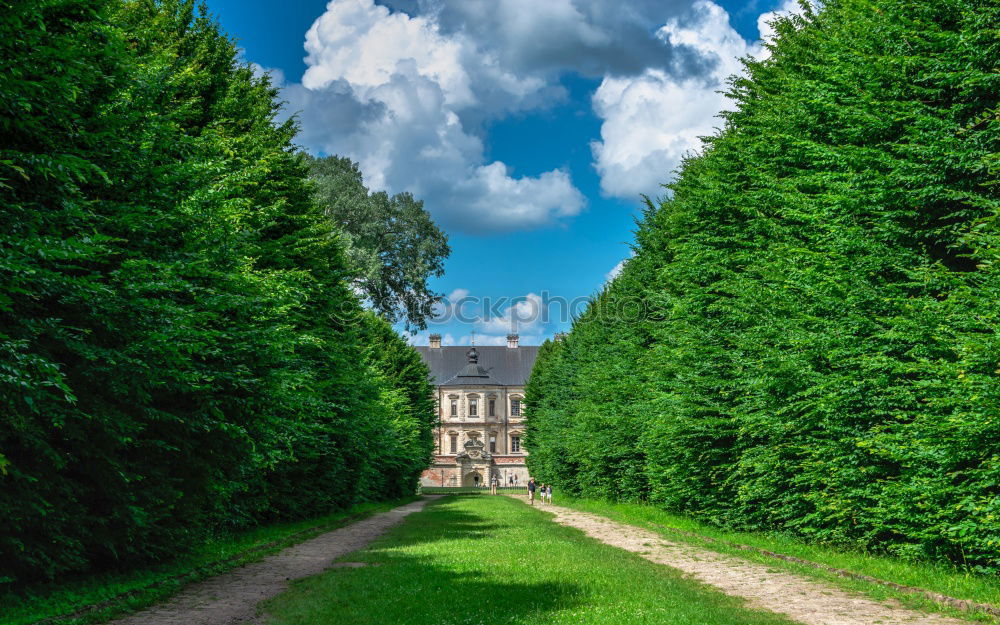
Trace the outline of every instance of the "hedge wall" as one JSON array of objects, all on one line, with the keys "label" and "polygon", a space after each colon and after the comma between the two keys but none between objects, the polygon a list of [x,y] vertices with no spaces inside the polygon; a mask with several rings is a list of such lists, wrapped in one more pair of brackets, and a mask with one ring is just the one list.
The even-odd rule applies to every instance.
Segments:
[{"label": "hedge wall", "polygon": [[363,310],[351,290],[337,229],[314,203],[305,165],[294,146],[295,123],[276,123],[277,90],[237,57],[237,47],[187,0],[7,0],[0,2],[0,390],[0,589],[78,571],[106,570],[169,557],[212,532],[328,511],[368,498],[388,498],[412,491],[430,456],[431,388],[419,356],[384,323]]},{"label": "hedge wall", "polygon": [[537,478],[587,496],[647,501],[729,527],[790,533],[820,541],[885,551],[911,558],[948,559],[988,572],[1000,571],[1000,285],[998,224],[1000,120],[1000,4],[982,0],[835,0],[780,22],[768,59],[746,61],[746,75],[731,82],[733,109],[699,156],[688,159],[665,198],[642,216],[633,257],[618,278],[601,292],[564,341],[544,347],[527,392],[529,467]]}]

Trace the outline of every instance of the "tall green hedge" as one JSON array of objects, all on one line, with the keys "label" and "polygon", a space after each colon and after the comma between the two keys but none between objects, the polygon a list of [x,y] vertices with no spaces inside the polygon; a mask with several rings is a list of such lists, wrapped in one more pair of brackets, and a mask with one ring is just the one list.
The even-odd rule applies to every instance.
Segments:
[{"label": "tall green hedge", "polygon": [[294,518],[412,491],[430,456],[431,389],[420,358],[384,322],[363,310],[350,289],[339,233],[313,201],[306,165],[293,147],[295,124],[276,124],[277,91],[237,58],[236,45],[188,0],[0,0],[0,442],[0,588],[73,572],[120,568],[169,556],[213,532],[281,518]]},{"label": "tall green hedge", "polygon": [[[747,60],[745,76],[732,80],[733,109],[701,155],[687,160],[665,199],[647,211],[639,225],[634,257],[577,322],[566,339],[543,349],[527,394],[529,467],[537,478],[588,496],[645,500],[728,527],[793,533],[813,540],[885,551],[909,558],[946,559],[992,573],[1000,570],[1000,244],[997,216],[1000,197],[1000,4],[985,0],[832,0],[815,11],[781,21],[768,60]],[[639,317],[621,314],[625,304],[644,309]]]}]

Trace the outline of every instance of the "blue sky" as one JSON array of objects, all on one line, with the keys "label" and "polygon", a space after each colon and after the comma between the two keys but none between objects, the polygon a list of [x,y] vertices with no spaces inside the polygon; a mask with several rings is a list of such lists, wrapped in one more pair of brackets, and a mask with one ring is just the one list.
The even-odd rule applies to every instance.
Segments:
[{"label": "blue sky", "polygon": [[[461,320],[445,313],[428,331],[445,334],[445,342],[465,343],[474,329],[479,343],[499,343],[516,316],[523,344],[536,344],[569,326],[564,306],[547,304],[559,297],[576,303],[599,290],[618,263],[627,258],[641,193],[658,195],[682,155],[698,148],[697,137],[711,132],[724,101],[717,92],[727,76],[740,70],[736,57],[761,54],[759,20],[793,8],[791,0],[738,2],[635,0],[396,0],[376,3],[372,0],[288,0],[278,3],[255,0],[208,0],[209,9],[243,48],[246,60],[271,73],[303,127],[299,142],[314,154],[337,153],[358,160],[370,188],[414,192],[449,235],[453,252],[434,288],[463,304]],[[487,318],[490,307],[502,318]],[[413,340],[426,343],[426,331]]]}]

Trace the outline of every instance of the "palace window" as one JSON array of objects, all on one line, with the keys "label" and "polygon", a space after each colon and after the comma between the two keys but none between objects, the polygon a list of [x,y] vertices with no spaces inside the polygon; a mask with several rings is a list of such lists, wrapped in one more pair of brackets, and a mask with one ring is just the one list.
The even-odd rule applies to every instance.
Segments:
[{"label": "palace window", "polygon": [[478,399],[469,399],[469,415],[472,417],[478,416]]},{"label": "palace window", "polygon": [[451,417],[458,417],[458,399],[451,399],[451,407],[450,411]]},{"label": "palace window", "polygon": [[457,449],[458,435],[456,434],[450,434],[450,453],[454,454],[457,453]]},{"label": "palace window", "polygon": [[521,451],[520,440],[520,436],[511,436],[511,453],[517,453]]},{"label": "palace window", "polygon": [[521,401],[517,399],[513,399],[511,402],[511,416],[520,416],[521,412]]},{"label": "palace window", "polygon": [[495,413],[495,408],[496,400],[494,399],[490,399],[488,405],[488,412],[490,417],[492,417],[496,416]]},{"label": "palace window", "polygon": [[497,449],[496,448],[496,437],[494,436],[490,436],[489,443],[489,449],[490,453],[496,453]]}]

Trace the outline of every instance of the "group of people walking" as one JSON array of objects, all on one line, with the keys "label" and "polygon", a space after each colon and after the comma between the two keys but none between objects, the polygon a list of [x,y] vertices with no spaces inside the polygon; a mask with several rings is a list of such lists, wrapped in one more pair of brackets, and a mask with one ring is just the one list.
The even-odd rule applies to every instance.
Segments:
[{"label": "group of people walking", "polygon": [[530,478],[527,485],[529,504],[533,505],[537,491],[541,503],[552,503],[552,484],[536,484],[534,478]]},{"label": "group of people walking", "polygon": [[[527,488],[528,490],[528,503],[535,506],[535,495],[538,494],[538,500],[543,503],[552,503],[552,484],[539,484],[535,482],[535,477],[528,480]],[[490,495],[496,495],[499,487],[504,484],[494,475],[490,482]]]},{"label": "group of people walking", "polygon": [[[552,503],[552,484],[537,484],[533,478],[530,478],[526,486],[528,493],[529,504],[533,505],[537,494],[541,503]],[[490,488],[491,494],[498,495],[498,487],[502,485],[501,480],[495,476],[490,481]]]}]

